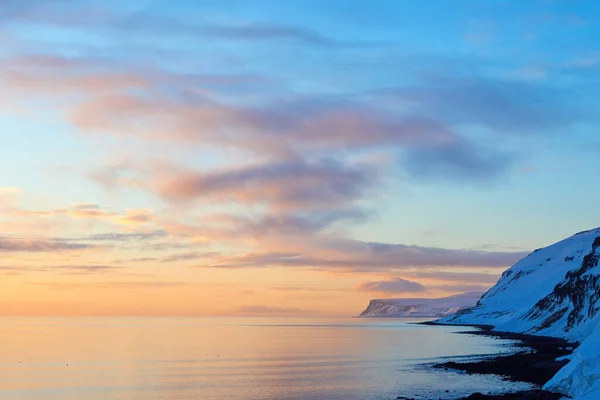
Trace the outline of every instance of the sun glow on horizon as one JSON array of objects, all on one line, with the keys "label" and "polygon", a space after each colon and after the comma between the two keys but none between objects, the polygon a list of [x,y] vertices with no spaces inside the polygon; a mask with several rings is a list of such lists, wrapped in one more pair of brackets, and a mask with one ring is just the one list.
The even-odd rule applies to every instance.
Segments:
[{"label": "sun glow on horizon", "polygon": [[[308,2],[231,1],[173,5],[164,1],[121,4],[113,2],[28,2],[7,0],[0,11],[0,134],[3,140],[0,149],[0,316],[38,315],[183,316],[356,316],[373,298],[440,297],[490,288],[504,270],[535,249],[587,228],[597,211],[592,201],[600,189],[589,186],[589,172],[596,170],[598,152],[595,73],[600,66],[594,44],[584,39],[599,34],[596,24],[584,22],[598,7],[585,1],[571,8],[569,19],[561,2],[531,2],[522,6],[512,2],[435,2],[412,3]],[[578,46],[556,46],[557,38]]]}]

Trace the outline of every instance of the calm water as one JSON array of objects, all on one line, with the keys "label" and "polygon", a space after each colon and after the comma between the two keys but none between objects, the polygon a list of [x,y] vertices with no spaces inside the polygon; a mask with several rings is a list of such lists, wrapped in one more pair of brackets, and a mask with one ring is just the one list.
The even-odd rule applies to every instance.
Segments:
[{"label": "calm water", "polygon": [[409,324],[410,320],[255,318],[0,318],[0,399],[39,400],[65,400],[100,399],[104,400],[195,399],[208,400],[239,399],[245,400],[316,399],[394,399],[400,395],[449,399],[476,391],[493,392],[517,386],[497,378],[471,376],[449,371],[432,371],[427,365],[444,358],[512,351],[511,343],[483,337],[454,334],[466,328],[433,327]]}]

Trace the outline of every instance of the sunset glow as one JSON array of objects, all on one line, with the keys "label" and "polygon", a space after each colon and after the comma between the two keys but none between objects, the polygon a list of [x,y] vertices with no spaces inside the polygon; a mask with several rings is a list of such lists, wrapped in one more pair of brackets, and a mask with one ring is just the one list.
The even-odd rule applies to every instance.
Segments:
[{"label": "sunset glow", "polygon": [[529,8],[517,2],[390,2],[303,1],[94,2],[4,0],[0,9],[0,314],[4,316],[353,316],[376,297],[437,297],[489,289],[504,270],[535,249],[593,225],[599,188],[589,180],[598,168],[597,76],[600,59],[595,38],[599,34],[593,5],[564,8],[566,2],[541,0]]}]

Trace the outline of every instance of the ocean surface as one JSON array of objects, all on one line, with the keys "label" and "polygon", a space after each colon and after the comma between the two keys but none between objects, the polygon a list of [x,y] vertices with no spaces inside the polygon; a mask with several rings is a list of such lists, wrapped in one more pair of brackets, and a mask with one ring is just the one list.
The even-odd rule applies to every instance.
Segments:
[{"label": "ocean surface", "polygon": [[524,384],[509,383],[492,376],[470,376],[457,372],[430,369],[431,363],[513,351],[513,342],[456,333],[470,328],[415,325],[410,319],[204,318],[0,318],[0,400],[172,400],[223,400],[342,399],[346,400],[395,399],[400,395],[422,399],[452,399],[474,392],[497,392],[530,387]]}]

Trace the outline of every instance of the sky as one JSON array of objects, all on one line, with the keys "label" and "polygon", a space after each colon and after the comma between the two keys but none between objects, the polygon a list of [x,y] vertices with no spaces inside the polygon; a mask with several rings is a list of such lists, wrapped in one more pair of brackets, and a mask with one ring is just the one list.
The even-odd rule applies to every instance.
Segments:
[{"label": "sky", "polygon": [[528,0],[524,1],[272,0],[133,1],[2,0],[0,16],[0,315],[356,316],[373,297],[438,297],[490,288],[504,270],[534,250],[600,224],[600,188],[593,179],[599,170],[600,6],[596,1]]}]

